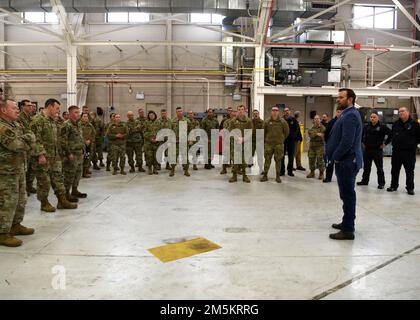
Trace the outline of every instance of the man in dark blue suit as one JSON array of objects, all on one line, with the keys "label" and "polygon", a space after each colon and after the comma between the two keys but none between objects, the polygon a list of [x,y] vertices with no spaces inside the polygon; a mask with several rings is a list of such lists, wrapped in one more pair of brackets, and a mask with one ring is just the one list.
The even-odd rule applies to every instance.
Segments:
[{"label": "man in dark blue suit", "polygon": [[356,196],[355,187],[356,175],[363,165],[363,157],[361,144],[363,128],[360,114],[354,106],[356,96],[353,90],[345,88],[340,90],[336,101],[339,109],[344,110],[336,122],[333,127],[328,140],[326,148],[327,158],[329,162],[334,162],[340,196],[343,203],[343,209],[344,215],[341,223],[332,225],[333,228],[341,230],[337,233],[329,235],[331,239],[340,240],[354,240],[354,223],[356,216]]}]

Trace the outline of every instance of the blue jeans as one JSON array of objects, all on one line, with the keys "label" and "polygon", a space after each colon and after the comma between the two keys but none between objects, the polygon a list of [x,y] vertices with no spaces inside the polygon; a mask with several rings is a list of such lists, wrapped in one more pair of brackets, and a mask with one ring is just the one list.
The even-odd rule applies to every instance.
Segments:
[{"label": "blue jeans", "polygon": [[338,186],[339,188],[340,198],[343,202],[343,211],[344,215],[342,221],[342,230],[346,232],[354,232],[355,228],[354,227],[356,216],[356,197],[355,186],[356,176],[358,172],[356,164],[353,160],[353,158],[347,158],[349,159],[344,159],[339,162],[335,164],[335,168]]}]

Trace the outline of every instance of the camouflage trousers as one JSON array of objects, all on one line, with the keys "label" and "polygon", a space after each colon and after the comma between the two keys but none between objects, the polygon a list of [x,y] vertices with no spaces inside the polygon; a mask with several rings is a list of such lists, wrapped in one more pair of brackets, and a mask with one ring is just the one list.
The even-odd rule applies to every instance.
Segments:
[{"label": "camouflage trousers", "polygon": [[35,173],[34,175],[33,168],[34,162],[35,162],[38,160],[34,157],[29,157],[27,165],[26,174],[26,185],[28,186],[32,186],[35,178]]},{"label": "camouflage trousers", "polygon": [[[181,163],[183,162],[187,162],[183,164],[182,165],[183,169],[186,170],[189,168],[189,157],[188,153],[189,149],[189,146],[187,146],[187,154],[185,159],[183,159],[183,155],[181,153]],[[180,153],[180,146],[178,141],[176,144],[176,162],[174,163],[170,163],[170,160],[169,162],[172,166],[176,166],[178,164]]]},{"label": "camouflage trousers", "polygon": [[88,146],[86,144],[86,153],[84,154],[83,163],[83,169],[89,169],[91,166],[92,157],[93,157],[95,150],[95,144],[92,144]]},{"label": "camouflage trousers", "polygon": [[0,174],[0,233],[9,233],[12,225],[17,224],[22,222],[25,214],[26,196],[26,188],[25,173],[23,169],[19,174]]},{"label": "camouflage trousers", "polygon": [[276,174],[281,172],[280,171],[281,161],[284,155],[284,144],[279,144],[275,145],[265,144],[264,147],[264,159],[265,157],[264,170],[265,174],[267,174],[270,168],[273,155],[274,155],[275,166],[276,170]]},{"label": "camouflage trousers", "polygon": [[[143,144],[139,142],[138,143],[128,142],[127,141],[126,148],[126,152],[129,166],[132,167],[136,166],[141,167],[143,166]],[[134,163],[134,154],[135,156],[136,163]]]},{"label": "camouflage trousers", "polygon": [[158,166],[158,162],[156,159],[156,153],[159,147],[159,143],[146,143],[145,145],[144,143],[144,148],[145,154],[146,164],[148,167],[152,167],[152,166],[156,167]]},{"label": "camouflage trousers", "polygon": [[37,161],[34,163],[33,170],[35,174],[37,181],[37,199],[41,201],[47,199],[51,187],[53,188],[54,192],[57,196],[65,195],[65,191],[64,182],[61,159],[57,157],[57,159],[47,159],[48,161],[47,165],[39,165]]},{"label": "camouflage trousers", "polygon": [[316,171],[314,170],[318,169],[322,172],[323,172],[325,168],[324,159],[324,147],[322,146],[320,147],[310,147],[308,151],[309,165],[311,171]]},{"label": "camouflage trousers", "polygon": [[95,146],[91,153],[91,159],[93,163],[97,163],[98,160],[101,161],[103,160],[103,145],[102,140],[101,138],[97,138],[95,141]]},{"label": "camouflage trousers", "polygon": [[77,154],[79,155],[75,155],[75,159],[72,161],[67,158],[63,160],[64,185],[66,190],[66,191],[70,191],[70,189],[75,190],[77,189],[82,175],[82,171],[83,163],[82,165],[83,154]]},{"label": "camouflage trousers", "polygon": [[126,152],[126,145],[124,144],[118,144],[120,145],[115,144],[111,144],[110,148],[111,160],[114,170],[118,170],[120,168],[121,170],[124,169],[126,160],[125,156]]}]

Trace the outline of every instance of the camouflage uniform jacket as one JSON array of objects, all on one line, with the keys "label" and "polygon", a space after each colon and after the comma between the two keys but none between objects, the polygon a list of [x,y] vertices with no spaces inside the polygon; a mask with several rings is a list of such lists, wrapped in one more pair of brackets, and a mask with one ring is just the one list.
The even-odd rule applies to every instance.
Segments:
[{"label": "camouflage uniform jacket", "polygon": [[17,122],[9,122],[0,118],[0,174],[17,174],[25,170],[25,155],[27,151],[29,151],[35,142],[35,137],[33,133],[28,130],[25,132],[24,128]]},{"label": "camouflage uniform jacket", "polygon": [[324,141],[323,137],[317,136],[318,133],[325,133],[326,128],[322,125],[318,126],[314,125],[311,129],[308,130],[308,134],[310,138],[310,143],[309,147],[311,148],[315,148],[324,146]]},{"label": "camouflage uniform jacket", "polygon": [[83,137],[82,132],[82,128],[80,122],[74,122],[70,120],[66,120],[63,125],[60,132],[60,141],[62,153],[63,157],[67,157],[71,154],[80,155],[82,154],[85,146]]},{"label": "camouflage uniform jacket", "polygon": [[33,119],[30,125],[30,130],[34,133],[36,138],[36,142],[34,147],[31,151],[33,156],[37,157],[41,155],[45,155],[48,159],[55,159],[60,156],[60,148],[58,138],[58,132],[57,123],[50,117],[45,116],[43,112],[36,115]]},{"label": "camouflage uniform jacket", "polygon": [[[128,128],[127,127],[124,123],[120,122],[119,124],[114,123],[110,125],[108,129],[106,134],[111,144],[118,145],[125,145],[128,132]],[[117,138],[116,135],[119,134],[119,133],[125,135],[121,138]]]},{"label": "camouflage uniform jacket", "polygon": [[128,120],[126,124],[126,125],[128,129],[127,142],[130,143],[134,143],[143,144],[143,126],[141,122],[137,120]]},{"label": "camouflage uniform jacket", "polygon": [[264,122],[264,138],[266,144],[273,145],[284,144],[284,142],[289,135],[289,126],[285,119],[281,117],[274,119],[271,117]]},{"label": "camouflage uniform jacket", "polygon": [[143,128],[144,139],[144,143],[147,144],[160,143],[157,141],[155,142],[151,139],[156,138],[157,134],[162,127],[161,121],[157,120],[151,121],[149,120],[145,122],[145,126]]}]

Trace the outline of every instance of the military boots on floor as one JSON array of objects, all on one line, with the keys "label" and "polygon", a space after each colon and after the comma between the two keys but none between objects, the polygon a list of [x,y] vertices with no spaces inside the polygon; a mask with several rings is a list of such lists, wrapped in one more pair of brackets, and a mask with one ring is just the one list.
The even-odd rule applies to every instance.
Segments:
[{"label": "military boots on floor", "polygon": [[150,166],[148,166],[148,175],[153,175],[152,167]]},{"label": "military boots on floor", "polygon": [[12,236],[8,233],[6,234],[0,234],[0,245],[10,247],[18,247],[22,245],[22,241]]},{"label": "military boots on floor", "polygon": [[153,169],[153,173],[154,175],[158,175],[158,172],[157,167],[154,166]]},{"label": "military boots on floor", "polygon": [[120,172],[122,175],[126,175],[128,173],[125,172],[123,168],[122,168]]},{"label": "military boots on floor", "polygon": [[142,166],[139,166],[138,171],[141,172],[145,172],[145,168],[144,170]]},{"label": "military boots on floor", "polygon": [[251,182],[249,178],[246,174],[247,173],[243,173],[243,182],[248,183],[250,183]]},{"label": "military boots on floor", "polygon": [[321,180],[325,179],[324,178],[324,172],[322,171],[320,171],[318,179]]},{"label": "military boots on floor", "polygon": [[260,180],[261,182],[265,182],[268,181],[268,177],[266,173],[264,171],[264,174],[262,178]]},{"label": "military boots on floor", "polygon": [[77,188],[73,188],[72,190],[72,194],[74,197],[81,198],[87,198],[87,193],[81,193],[80,190],[79,192]]},{"label": "military boots on floor", "polygon": [[49,199],[43,199],[45,200],[41,200],[41,211],[48,212],[55,212],[56,210],[56,208],[51,205],[48,200]]},{"label": "military boots on floor", "polygon": [[131,173],[135,173],[135,167],[133,166],[132,165],[129,171]]},{"label": "military boots on floor", "polygon": [[314,178],[315,176],[315,171],[313,171],[311,170],[309,174],[308,173],[307,178]]},{"label": "military boots on floor", "polygon": [[57,208],[60,209],[75,209],[78,207],[77,204],[69,202],[66,198],[65,195],[59,195],[58,197],[57,195],[58,201]]},{"label": "military boots on floor", "polygon": [[76,203],[79,201],[77,197],[76,197],[69,193],[71,192],[67,191],[66,194],[66,198],[69,202]]},{"label": "military boots on floor", "polygon": [[175,165],[172,165],[171,167],[169,176],[172,177],[175,175]]},{"label": "military boots on floor", "polygon": [[229,180],[230,183],[237,182],[237,175],[235,172],[233,175]]},{"label": "military boots on floor", "polygon": [[100,167],[96,164],[98,163],[94,163],[93,165],[93,169],[96,170],[100,170]]},{"label": "military boots on floor", "polygon": [[184,175],[188,177],[190,176],[189,170],[187,169],[185,170],[184,171]]},{"label": "military boots on floor", "polygon": [[32,228],[29,228],[24,226],[19,223],[13,225],[10,231],[10,234],[12,237],[18,235],[26,236],[27,235],[31,235],[36,231]]}]

